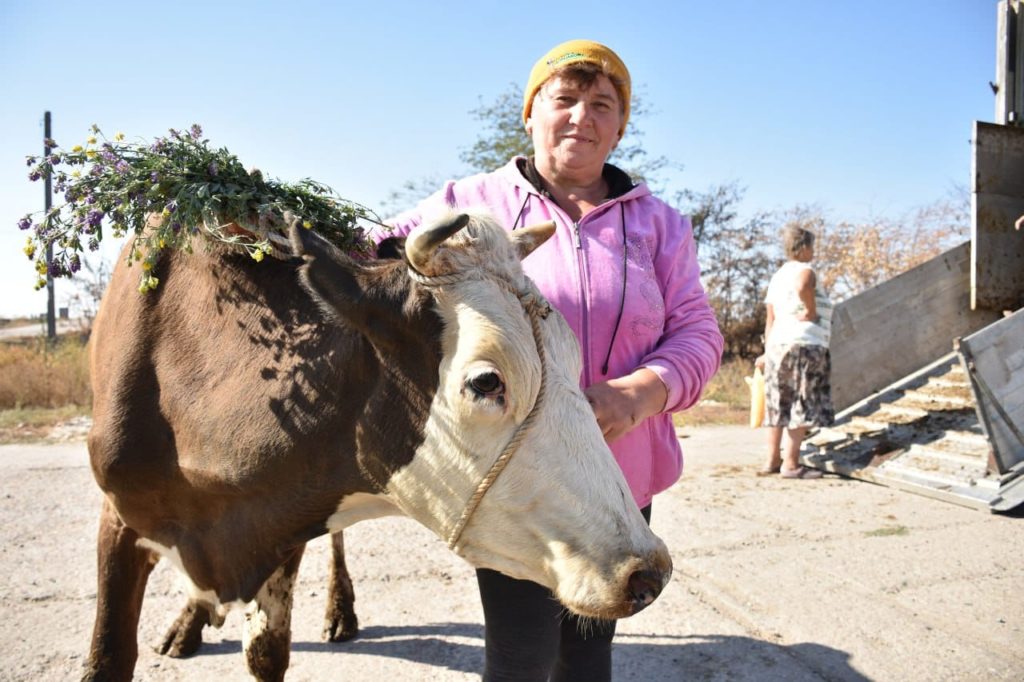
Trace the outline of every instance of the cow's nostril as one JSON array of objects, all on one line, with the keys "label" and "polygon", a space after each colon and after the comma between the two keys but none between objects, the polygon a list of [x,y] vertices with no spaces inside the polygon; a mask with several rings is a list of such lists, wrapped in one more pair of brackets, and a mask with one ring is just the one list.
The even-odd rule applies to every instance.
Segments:
[{"label": "cow's nostril", "polygon": [[664,583],[661,572],[648,569],[637,571],[630,575],[628,582],[628,593],[633,603],[635,614],[651,604],[657,598],[661,591]]}]

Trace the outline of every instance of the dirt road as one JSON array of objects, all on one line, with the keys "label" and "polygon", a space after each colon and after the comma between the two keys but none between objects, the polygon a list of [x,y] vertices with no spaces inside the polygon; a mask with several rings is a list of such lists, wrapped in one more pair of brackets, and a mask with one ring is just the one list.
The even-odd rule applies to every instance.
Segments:
[{"label": "dirt road", "polygon": [[[831,477],[816,482],[755,478],[763,434],[740,427],[701,427],[683,439],[688,465],[682,481],[655,501],[653,527],[668,543],[675,561],[674,578],[656,605],[620,623],[614,657],[615,680],[1024,680],[1024,519],[987,514],[865,483]],[[296,600],[290,681],[477,680],[482,663],[482,621],[471,568],[411,520],[389,519],[363,523],[345,532],[362,630],[359,639],[343,644],[323,644],[320,633],[327,569],[327,543],[322,539],[312,543],[302,566]],[[4,615],[0,623],[0,680],[77,680],[87,651],[95,599],[94,535],[100,498],[88,468],[83,442],[38,446],[0,446],[0,590]],[[202,653],[188,660],[169,660],[151,651],[185,600],[172,568],[161,563],[150,580],[140,628],[139,680],[247,680],[241,649],[241,614],[231,614],[222,630],[207,630]]]}]

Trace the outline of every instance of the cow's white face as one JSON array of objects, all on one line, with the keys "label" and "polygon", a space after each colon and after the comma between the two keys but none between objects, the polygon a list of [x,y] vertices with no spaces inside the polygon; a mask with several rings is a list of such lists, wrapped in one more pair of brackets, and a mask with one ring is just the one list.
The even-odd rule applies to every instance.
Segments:
[{"label": "cow's white face", "polygon": [[[562,317],[554,311],[539,323],[547,362],[542,406],[524,435],[516,432],[533,407],[542,385],[541,361],[528,317],[513,290],[536,293],[535,287],[522,273],[515,245],[504,230],[488,220],[477,218],[437,254],[442,272],[471,272],[469,279],[442,287],[436,294],[437,307],[445,325],[440,381],[425,428],[425,439],[409,465],[393,475],[387,490],[397,506],[447,540],[479,484],[513,437],[524,437],[509,462],[484,496],[454,548],[472,564],[545,585],[571,610],[589,616],[612,619],[633,614],[656,596],[670,575],[671,563],[663,543],[647,528],[577,382],[581,368],[578,342]],[[468,239],[474,243],[472,249],[458,246]]]}]

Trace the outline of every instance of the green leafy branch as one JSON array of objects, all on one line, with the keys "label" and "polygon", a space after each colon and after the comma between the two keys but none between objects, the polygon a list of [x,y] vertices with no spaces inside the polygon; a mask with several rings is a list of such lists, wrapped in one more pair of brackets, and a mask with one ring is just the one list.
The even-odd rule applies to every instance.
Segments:
[{"label": "green leafy branch", "polygon": [[[116,238],[132,235],[129,261],[142,261],[143,275],[139,289],[145,293],[159,284],[151,273],[162,251],[169,248],[191,249],[195,236],[202,235],[209,241],[235,245],[258,261],[274,251],[273,243],[283,241],[284,216],[287,211],[301,218],[305,227],[314,229],[345,252],[367,254],[371,247],[358,221],[380,222],[368,208],[338,196],[331,188],[308,178],[292,184],[264,178],[260,170],[247,171],[237,157],[224,148],[213,149],[197,124],[186,131],[169,130],[169,134],[150,143],[126,141],[120,132],[109,141],[95,125],[85,143],[64,151],[52,139],[45,142],[50,151],[44,157],[28,157],[29,178],[34,181],[49,177],[65,201],[47,212],[26,215],[19,222],[19,228],[30,232],[23,252],[36,262],[37,288],[45,287],[46,277],[70,277],[80,269],[82,252],[98,250],[106,228]],[[46,252],[52,248],[52,257],[47,263]]]}]

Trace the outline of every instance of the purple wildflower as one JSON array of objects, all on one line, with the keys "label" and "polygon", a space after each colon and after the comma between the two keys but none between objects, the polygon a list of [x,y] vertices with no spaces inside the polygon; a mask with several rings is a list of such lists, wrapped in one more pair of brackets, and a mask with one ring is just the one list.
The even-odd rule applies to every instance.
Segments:
[{"label": "purple wildflower", "polygon": [[29,229],[32,225],[31,216],[27,215],[18,221],[18,226],[20,230],[25,230]]},{"label": "purple wildflower", "polygon": [[88,195],[86,198],[86,203],[90,205],[92,205],[96,203],[96,199],[94,195]]},{"label": "purple wildflower", "polygon": [[99,247],[100,241],[95,237],[91,237],[88,242],[88,247],[90,251],[97,251]]},{"label": "purple wildflower", "polygon": [[94,209],[95,210],[90,211],[87,217],[87,223],[91,226],[98,226],[101,222],[104,215],[102,211]]},{"label": "purple wildflower", "polygon": [[193,139],[199,139],[202,135],[202,128],[197,124],[193,124],[190,129],[190,134]]},{"label": "purple wildflower", "polygon": [[219,169],[216,160],[210,162],[208,166],[208,174],[211,176],[216,176]]},{"label": "purple wildflower", "polygon": [[42,177],[38,170],[34,170],[29,174],[28,178],[33,182],[38,180]]},{"label": "purple wildflower", "polygon": [[26,157],[26,166],[30,167],[35,164],[37,160],[36,157],[31,156],[27,156],[29,157]]},{"label": "purple wildflower", "polygon": [[44,138],[44,145],[48,147],[53,148],[59,146],[56,141],[52,138]]},{"label": "purple wildflower", "polygon": [[151,180],[154,184],[159,182],[159,175],[156,171],[152,171],[154,172],[151,172]]},{"label": "purple wildflower", "polygon": [[117,172],[123,175],[129,171],[129,165],[126,161],[122,159],[115,164],[115,168]]},{"label": "purple wildflower", "polygon": [[55,260],[51,261],[48,267],[48,272],[50,276],[54,278],[61,277],[64,273],[64,269],[62,265]]},{"label": "purple wildflower", "polygon": [[177,209],[177,201],[173,200],[166,204],[165,209],[170,213],[174,213]]},{"label": "purple wildflower", "polygon": [[180,231],[181,227],[181,223],[179,222],[172,222],[171,227],[172,231],[177,234]]}]

